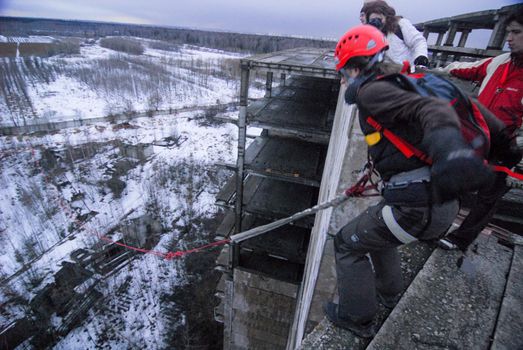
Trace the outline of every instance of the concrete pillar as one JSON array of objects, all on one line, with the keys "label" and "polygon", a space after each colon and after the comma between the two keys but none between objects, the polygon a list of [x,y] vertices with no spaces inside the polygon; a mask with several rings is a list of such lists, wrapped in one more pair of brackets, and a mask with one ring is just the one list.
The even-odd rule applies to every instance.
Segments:
[{"label": "concrete pillar", "polygon": [[266,77],[266,90],[265,97],[271,97],[272,95],[272,88],[273,76],[273,72],[268,71]]},{"label": "concrete pillar", "polygon": [[[463,29],[461,32],[461,34],[457,47],[465,47],[468,37],[469,33],[470,35],[471,29]],[[457,53],[455,53],[453,59],[454,61],[458,61],[461,59],[461,55]]]},{"label": "concrete pillar", "polygon": [[427,40],[430,33],[430,30],[428,28],[424,28],[423,33],[423,35],[425,38]]},{"label": "concrete pillar", "polygon": [[247,62],[241,62],[241,75],[240,98],[238,126],[238,151],[236,168],[236,183],[235,222],[235,232],[237,233],[241,231],[243,199],[244,162],[245,157],[246,135],[246,125],[248,100],[249,78],[250,70]]},{"label": "concrete pillar", "polygon": [[436,61],[435,68],[438,68],[442,66],[441,53],[437,53],[436,56]]},{"label": "concrete pillar", "polygon": [[501,50],[503,47],[504,42],[506,35],[506,25],[505,20],[506,22],[507,15],[502,15],[498,14],[495,19],[496,23],[493,30],[486,49],[490,49]]},{"label": "concrete pillar", "polygon": [[445,32],[438,32],[438,36],[436,41],[435,46],[441,46],[442,42]]},{"label": "concrete pillar", "polygon": [[472,29],[463,29],[461,35],[458,45],[458,47],[465,47],[467,39],[468,39],[468,35],[470,34],[471,30]]},{"label": "concrete pillar", "polygon": [[451,23],[444,46],[453,46],[453,44],[458,28],[458,23]]}]

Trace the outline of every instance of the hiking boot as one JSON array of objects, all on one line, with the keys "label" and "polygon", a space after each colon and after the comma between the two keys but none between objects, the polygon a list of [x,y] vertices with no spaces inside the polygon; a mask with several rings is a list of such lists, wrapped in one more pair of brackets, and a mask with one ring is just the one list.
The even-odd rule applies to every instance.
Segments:
[{"label": "hiking boot", "polygon": [[438,247],[442,248],[442,249],[450,251],[451,250],[464,250],[460,246],[456,239],[452,235],[448,235],[437,242]]},{"label": "hiking boot", "polygon": [[383,294],[378,291],[377,292],[377,298],[380,303],[386,308],[389,309],[393,309],[396,305],[401,297],[401,295],[399,294],[392,296],[388,296]]},{"label": "hiking boot", "polygon": [[457,244],[452,241],[449,237],[444,237],[437,242],[437,246],[445,250],[458,250],[459,248]]},{"label": "hiking boot", "polygon": [[376,333],[373,321],[364,324],[360,324],[353,321],[349,319],[339,317],[338,312],[338,305],[332,302],[328,302],[324,304],[324,310],[328,319],[336,326],[350,331],[359,337],[366,338],[370,338],[374,337]]}]

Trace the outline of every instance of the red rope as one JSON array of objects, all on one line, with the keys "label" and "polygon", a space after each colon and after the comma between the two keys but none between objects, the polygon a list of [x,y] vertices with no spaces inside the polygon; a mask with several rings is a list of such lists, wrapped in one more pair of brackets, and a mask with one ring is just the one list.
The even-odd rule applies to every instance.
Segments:
[{"label": "red rope", "polygon": [[[345,195],[348,197],[365,197],[376,196],[380,193],[364,193],[370,190],[377,190],[377,184],[373,183],[371,179],[373,171],[373,167],[372,165],[368,167],[367,172],[352,186],[345,191]],[[371,184],[367,185],[368,182],[371,182]]]},{"label": "red rope", "polygon": [[158,256],[167,260],[171,260],[175,258],[181,257],[185,255],[202,251],[209,248],[227,244],[231,240],[227,239],[218,241],[211,243],[195,248],[188,250],[183,251],[167,252],[163,252],[152,250],[145,249],[132,246],[113,240],[105,236],[99,236],[100,239],[105,241],[125,248],[131,250],[146,254],[150,254]]},{"label": "red rope", "polygon": [[181,257],[187,254],[196,253],[209,248],[227,244],[231,241],[229,239],[225,239],[223,240],[222,240],[211,243],[195,248],[188,250],[183,251],[169,252],[165,254],[164,258],[168,260],[170,260],[176,257]]}]

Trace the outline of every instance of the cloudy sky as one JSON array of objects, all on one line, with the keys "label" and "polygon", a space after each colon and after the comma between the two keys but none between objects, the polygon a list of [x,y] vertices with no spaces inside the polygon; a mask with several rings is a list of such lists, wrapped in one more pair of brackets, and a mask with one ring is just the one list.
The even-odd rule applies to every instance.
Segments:
[{"label": "cloudy sky", "polygon": [[[364,0],[262,0],[104,0],[0,0],[0,15],[105,21],[174,26],[253,33],[289,35],[336,39],[351,26],[358,23],[358,15]],[[389,4],[395,8],[397,13],[409,19],[415,23],[433,19],[488,9],[493,9],[522,2],[519,0],[417,0],[388,0]]]}]

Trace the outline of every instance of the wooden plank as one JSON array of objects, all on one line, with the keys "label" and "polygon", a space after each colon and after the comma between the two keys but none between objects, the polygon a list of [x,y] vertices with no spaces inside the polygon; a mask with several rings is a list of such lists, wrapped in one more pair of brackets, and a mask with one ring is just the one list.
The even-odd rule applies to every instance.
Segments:
[{"label": "wooden plank", "polygon": [[516,245],[514,248],[514,254],[512,260],[512,264],[507,283],[505,293],[498,320],[493,342],[490,349],[492,350],[523,349],[523,317],[523,296],[522,292],[523,288],[523,246]]}]

